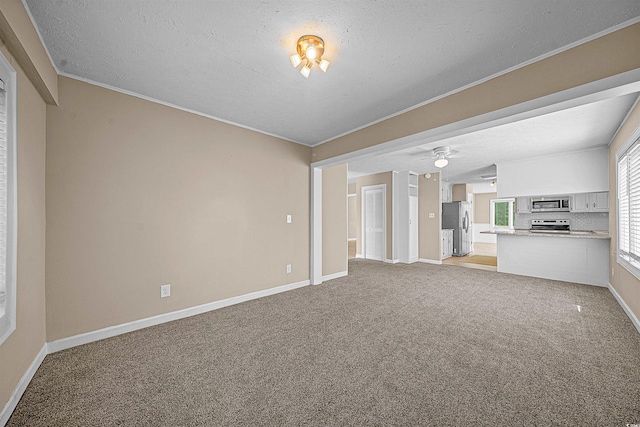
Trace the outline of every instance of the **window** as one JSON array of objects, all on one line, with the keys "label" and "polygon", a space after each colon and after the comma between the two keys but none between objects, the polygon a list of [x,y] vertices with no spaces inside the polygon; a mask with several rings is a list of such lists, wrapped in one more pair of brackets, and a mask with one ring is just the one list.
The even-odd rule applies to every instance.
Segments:
[{"label": "window", "polygon": [[627,146],[623,147],[622,154],[617,156],[617,184],[618,228],[618,262],[640,279],[640,139],[634,138],[629,141],[636,141]]},{"label": "window", "polygon": [[4,342],[16,328],[16,260],[17,226],[16,171],[16,73],[1,53],[0,56],[0,345]]},{"label": "window", "polygon": [[514,229],[515,217],[515,212],[514,205],[515,199],[512,198],[508,199],[495,199],[491,200],[491,230],[510,230]]}]

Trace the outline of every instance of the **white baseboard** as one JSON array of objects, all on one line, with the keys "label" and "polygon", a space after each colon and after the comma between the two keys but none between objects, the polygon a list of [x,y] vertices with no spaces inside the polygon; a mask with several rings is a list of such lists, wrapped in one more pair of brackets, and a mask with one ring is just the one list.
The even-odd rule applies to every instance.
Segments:
[{"label": "white baseboard", "polygon": [[295,289],[306,286],[310,284],[309,280],[299,282],[280,286],[209,303],[155,316],[105,328],[94,331],[65,338],[48,343],[48,352],[53,353],[80,345],[112,337],[159,324],[176,320],[200,314],[240,303],[259,298]]},{"label": "white baseboard", "polygon": [[323,282],[326,281],[339,278],[342,277],[344,277],[348,275],[348,271],[343,271],[341,272],[335,273],[327,275],[322,277]]},{"label": "white baseboard", "polygon": [[361,254],[356,253],[355,258],[364,259],[363,255]]},{"label": "white baseboard", "polygon": [[0,426],[5,426],[23,394],[48,352],[48,347],[46,342],[33,361],[16,386],[9,400],[0,414]]},{"label": "white baseboard", "polygon": [[428,263],[430,264],[441,265],[442,263],[442,261],[441,260],[437,260],[425,259],[421,258],[417,261],[424,263]]},{"label": "white baseboard", "polygon": [[613,286],[609,283],[607,287],[613,295],[614,297],[627,315],[635,327],[640,334],[640,321],[627,304],[617,292]]},{"label": "white baseboard", "polygon": [[385,259],[384,262],[387,263],[394,264],[399,263],[399,259]]}]

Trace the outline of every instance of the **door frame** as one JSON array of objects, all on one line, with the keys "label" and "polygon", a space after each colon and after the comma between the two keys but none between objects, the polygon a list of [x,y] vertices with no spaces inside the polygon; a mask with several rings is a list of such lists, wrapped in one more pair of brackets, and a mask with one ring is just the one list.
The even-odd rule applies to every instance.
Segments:
[{"label": "door frame", "polygon": [[386,193],[386,184],[378,184],[376,185],[365,186],[361,187],[361,250],[363,258],[367,260],[366,253],[366,243],[365,220],[365,196],[367,191],[382,189],[383,201],[383,256],[381,261],[387,261],[387,233],[386,212],[387,208]]}]

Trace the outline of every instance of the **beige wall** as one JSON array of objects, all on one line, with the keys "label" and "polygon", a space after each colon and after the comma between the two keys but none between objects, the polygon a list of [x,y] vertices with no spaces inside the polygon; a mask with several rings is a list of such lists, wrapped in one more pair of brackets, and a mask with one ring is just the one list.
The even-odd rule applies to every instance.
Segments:
[{"label": "beige wall", "polygon": [[[617,238],[617,208],[616,197],[610,197],[609,231],[611,235],[610,258],[610,264],[615,275],[610,275],[610,282],[611,284],[633,312],[637,318],[640,318],[640,281],[623,267],[617,263],[617,258],[616,254],[618,241]],[[619,131],[609,148],[609,195],[617,195],[616,180],[616,153],[627,141],[631,135],[640,124],[640,104],[637,104]]]},{"label": "beige wall", "polygon": [[[442,201],[441,194],[441,172],[436,173],[431,173],[431,177],[428,180],[423,174],[419,175],[418,189],[419,221],[419,258],[424,259],[439,261],[442,253],[441,244],[441,205]],[[435,213],[434,218],[429,218],[429,213]]]},{"label": "beige wall", "polygon": [[[59,83],[59,107],[49,106],[47,112],[47,336],[49,341],[235,296],[309,279],[309,148],[251,131],[67,78],[61,77]],[[159,299],[160,284],[172,284],[170,298]],[[292,274],[286,274],[286,264],[292,264]],[[293,222],[286,224],[286,214],[291,214]]]},{"label": "beige wall", "polygon": [[18,383],[46,342],[45,315],[45,196],[46,104],[18,64],[3,44],[0,49],[16,70],[18,83],[17,110],[18,208],[17,294],[16,330],[0,347],[0,408],[4,408]]},{"label": "beige wall", "polygon": [[474,194],[474,221],[477,223],[490,224],[491,220],[490,209],[491,205],[490,201],[493,199],[497,199],[497,192],[491,193],[480,193]]},{"label": "beige wall", "polygon": [[386,185],[386,259],[391,261],[392,257],[392,199],[393,183],[392,172],[386,172],[377,174],[359,177],[356,180],[356,214],[358,223],[356,233],[357,240],[356,247],[356,253],[362,256],[362,187],[382,184]]},{"label": "beige wall", "polygon": [[322,256],[323,276],[347,271],[347,261],[348,257],[347,250],[347,164],[322,169],[322,207],[323,237]]},{"label": "beige wall", "polygon": [[640,38],[640,22],[633,25],[539,61],[409,111],[314,147],[312,153],[312,161],[316,162],[354,151],[425,131],[514,105],[632,70],[640,68],[640,50],[637,45]]},{"label": "beige wall", "polygon": [[452,186],[452,201],[467,201],[467,194],[473,193],[473,189],[472,185],[466,184],[456,184]]}]

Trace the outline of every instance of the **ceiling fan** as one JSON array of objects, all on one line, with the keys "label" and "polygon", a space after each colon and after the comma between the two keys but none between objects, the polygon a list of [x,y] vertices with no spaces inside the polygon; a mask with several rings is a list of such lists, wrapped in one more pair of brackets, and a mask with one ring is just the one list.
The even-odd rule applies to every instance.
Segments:
[{"label": "ceiling fan", "polygon": [[432,154],[431,158],[436,159],[435,163],[434,163],[436,167],[441,168],[445,167],[448,163],[448,158],[457,158],[461,157],[459,151],[450,149],[450,147],[446,146],[437,147],[432,150]]}]

